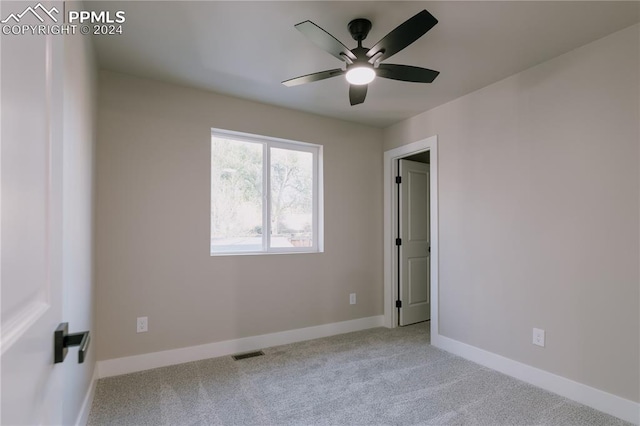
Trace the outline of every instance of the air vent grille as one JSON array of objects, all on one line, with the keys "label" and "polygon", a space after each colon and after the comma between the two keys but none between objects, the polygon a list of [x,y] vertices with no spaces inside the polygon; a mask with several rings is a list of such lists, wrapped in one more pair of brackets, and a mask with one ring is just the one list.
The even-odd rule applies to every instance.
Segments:
[{"label": "air vent grille", "polygon": [[236,361],[254,357],[263,356],[265,352],[261,351],[255,351],[251,352],[240,354],[233,355],[232,358]]}]

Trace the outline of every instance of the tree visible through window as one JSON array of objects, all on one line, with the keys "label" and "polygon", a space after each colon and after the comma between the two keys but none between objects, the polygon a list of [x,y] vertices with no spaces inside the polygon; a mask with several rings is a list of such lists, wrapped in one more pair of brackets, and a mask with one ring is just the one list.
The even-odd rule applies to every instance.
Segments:
[{"label": "tree visible through window", "polygon": [[214,130],[212,134],[211,179],[211,254],[222,254],[256,252],[279,252],[318,251],[319,205],[319,178],[320,146]]}]

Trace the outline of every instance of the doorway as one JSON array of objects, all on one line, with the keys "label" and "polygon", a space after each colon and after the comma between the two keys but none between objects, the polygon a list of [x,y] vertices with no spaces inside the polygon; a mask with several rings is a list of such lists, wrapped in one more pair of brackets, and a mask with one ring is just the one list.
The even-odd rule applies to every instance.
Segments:
[{"label": "doorway", "polygon": [[429,167],[430,151],[426,151],[396,160],[396,207],[397,211],[396,254],[398,268],[397,285],[398,299],[395,304],[398,311],[398,326],[404,326],[430,320],[430,259],[429,188],[430,172]]},{"label": "doorway", "polygon": [[401,314],[395,302],[399,300],[404,303],[399,297],[402,291],[399,287],[403,275],[402,266],[399,261],[396,239],[399,234],[398,187],[396,183],[396,178],[399,167],[399,160],[410,158],[424,161],[428,155],[429,166],[428,199],[427,205],[429,218],[428,233],[430,248],[427,273],[430,281],[430,287],[426,298],[430,303],[430,325],[432,339],[437,336],[438,326],[438,224],[437,135],[426,139],[386,151],[384,155],[384,278],[385,285],[384,292],[384,319],[386,327],[393,328],[398,326]]}]

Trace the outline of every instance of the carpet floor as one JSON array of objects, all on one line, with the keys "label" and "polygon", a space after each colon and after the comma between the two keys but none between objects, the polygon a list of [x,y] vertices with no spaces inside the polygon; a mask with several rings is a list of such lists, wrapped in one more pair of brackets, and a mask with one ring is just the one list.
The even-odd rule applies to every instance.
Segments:
[{"label": "carpet floor", "polygon": [[264,349],[264,356],[235,361],[230,356],[210,359],[98,380],[88,425],[416,425],[626,425],[623,421],[440,350],[429,344],[429,322],[406,327],[393,329],[379,328]]}]

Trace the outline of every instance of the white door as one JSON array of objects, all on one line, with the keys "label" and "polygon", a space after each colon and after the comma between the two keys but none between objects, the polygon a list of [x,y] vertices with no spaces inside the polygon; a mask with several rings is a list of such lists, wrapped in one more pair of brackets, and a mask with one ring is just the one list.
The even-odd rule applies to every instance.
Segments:
[{"label": "white door", "polygon": [[399,299],[402,303],[399,314],[399,324],[402,326],[428,320],[430,319],[430,229],[429,206],[429,164],[422,163],[406,160],[399,160],[401,181],[399,193],[400,213],[400,233],[401,243],[399,252],[400,284],[400,292]]},{"label": "white door", "polygon": [[[1,73],[0,86],[0,232],[1,334],[0,341],[1,425],[18,425],[61,424],[61,369],[54,365],[53,332],[61,321],[62,189],[62,47],[62,36],[4,35],[0,37]],[[0,19],[5,19],[12,13],[26,23],[34,19],[31,12],[19,15],[27,6],[36,6],[30,2],[1,2]],[[41,2],[43,7],[63,9],[61,3]]]}]

